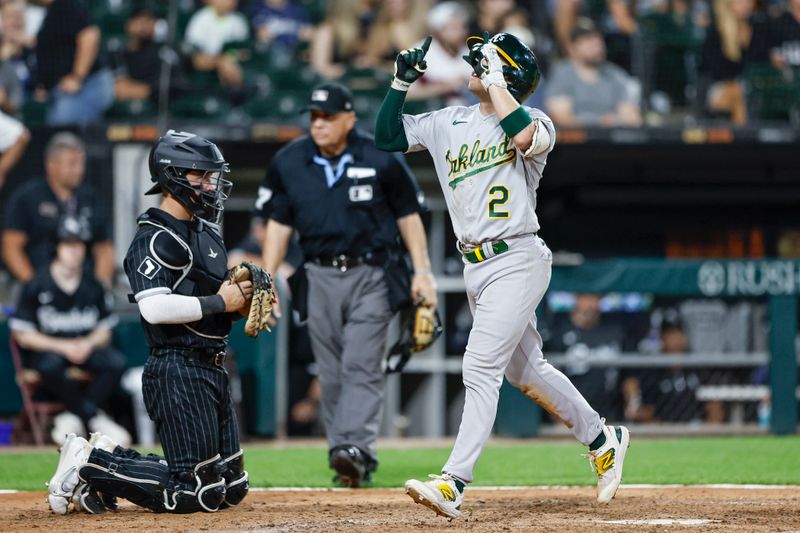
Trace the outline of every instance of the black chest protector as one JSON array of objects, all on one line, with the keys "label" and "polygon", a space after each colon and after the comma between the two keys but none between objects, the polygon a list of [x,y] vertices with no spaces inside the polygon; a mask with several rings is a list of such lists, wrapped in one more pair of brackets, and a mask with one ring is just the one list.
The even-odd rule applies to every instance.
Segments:
[{"label": "black chest protector", "polygon": [[[160,264],[179,275],[171,289],[173,294],[198,297],[216,294],[227,273],[227,253],[218,227],[201,219],[195,219],[190,223],[176,227],[167,220],[149,213],[139,218],[139,225],[151,225],[160,229],[151,239],[150,250]],[[224,341],[232,327],[231,316],[227,313],[219,313],[194,322],[177,325],[180,330],[174,331],[174,325],[160,325],[166,334],[170,329],[173,342],[181,346],[190,345],[197,348],[220,345]],[[187,330],[192,334],[188,338],[195,338],[195,342],[187,342]]]}]

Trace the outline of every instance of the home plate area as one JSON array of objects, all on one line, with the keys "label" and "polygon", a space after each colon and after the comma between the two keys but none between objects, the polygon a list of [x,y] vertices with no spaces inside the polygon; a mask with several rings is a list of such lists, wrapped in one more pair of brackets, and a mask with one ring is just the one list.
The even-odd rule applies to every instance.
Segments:
[{"label": "home plate area", "polygon": [[179,515],[155,514],[124,503],[117,512],[100,515],[71,514],[59,517],[49,512],[44,492],[0,494],[0,521],[6,531],[143,531],[341,531],[345,532],[366,531],[535,531],[704,531],[800,531],[800,487],[760,488],[681,487],[647,488],[622,486],[612,504],[603,506],[594,503],[594,488],[526,488],[468,489],[464,505],[465,517],[449,522],[416,504],[400,489],[322,490],[255,490],[239,507],[210,514]]}]

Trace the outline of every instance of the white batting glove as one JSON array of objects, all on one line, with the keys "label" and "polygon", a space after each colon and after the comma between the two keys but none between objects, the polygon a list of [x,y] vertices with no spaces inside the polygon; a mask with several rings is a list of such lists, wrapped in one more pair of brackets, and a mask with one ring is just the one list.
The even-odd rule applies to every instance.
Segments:
[{"label": "white batting glove", "polygon": [[502,67],[503,65],[495,45],[487,43],[482,46],[481,51],[484,57],[484,66],[485,72],[481,78],[481,82],[484,88],[488,91],[490,86],[496,86],[505,89],[507,88],[507,84],[504,78]]}]

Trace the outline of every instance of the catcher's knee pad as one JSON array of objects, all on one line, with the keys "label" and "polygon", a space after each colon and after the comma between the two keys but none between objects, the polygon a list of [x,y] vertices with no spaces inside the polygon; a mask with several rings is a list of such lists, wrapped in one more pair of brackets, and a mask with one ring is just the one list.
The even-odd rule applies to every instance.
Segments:
[{"label": "catcher's knee pad", "polygon": [[234,506],[240,503],[246,496],[249,490],[249,477],[247,471],[244,470],[243,451],[239,450],[238,452],[225,459],[224,463],[227,469],[222,473],[226,483],[226,493],[223,507]]},{"label": "catcher's knee pad", "polygon": [[[95,491],[103,494],[109,498],[117,497],[126,499],[137,505],[156,511],[162,510],[161,498],[168,481],[168,472],[165,468],[162,472],[150,471],[140,474],[135,470],[112,462],[106,466],[91,463],[87,463],[80,468],[79,477],[83,480]],[[92,506],[93,502],[87,499],[87,506]]]},{"label": "catcher's knee pad", "polygon": [[164,497],[164,506],[166,510],[177,513],[190,513],[200,511],[214,512],[218,510],[224,501],[226,492],[226,482],[222,475],[225,468],[219,454],[209,459],[197,464],[191,472],[186,472],[176,475],[178,484],[169,495],[165,490]]}]

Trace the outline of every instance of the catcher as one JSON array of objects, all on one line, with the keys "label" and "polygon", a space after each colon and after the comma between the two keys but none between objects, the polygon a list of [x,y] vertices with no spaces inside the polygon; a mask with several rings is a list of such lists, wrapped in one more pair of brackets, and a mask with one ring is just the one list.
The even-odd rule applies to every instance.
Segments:
[{"label": "catcher", "polygon": [[54,512],[66,515],[71,501],[77,509],[98,514],[113,506],[117,496],[157,512],[186,513],[215,510],[240,503],[248,491],[248,478],[239,444],[238,428],[225,367],[227,337],[233,321],[248,315],[248,334],[255,335],[264,326],[273,300],[269,275],[249,263],[227,272],[227,256],[219,225],[232,182],[225,178],[229,166],[215,144],[190,133],[170,131],[156,142],[149,155],[151,178],[156,184],[146,194],[162,193],[160,208],[152,208],[138,218],[139,228],[125,257],[124,266],[151,350],[143,375],[143,394],[148,413],[155,422],[164,452],[164,458],[121,447],[106,436],[94,434],[89,442],[71,433],[63,446],[58,467],[49,484],[49,503]]}]

